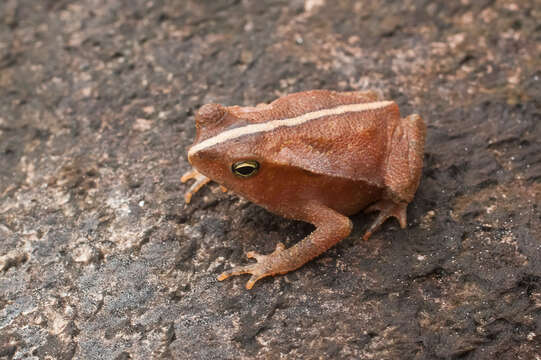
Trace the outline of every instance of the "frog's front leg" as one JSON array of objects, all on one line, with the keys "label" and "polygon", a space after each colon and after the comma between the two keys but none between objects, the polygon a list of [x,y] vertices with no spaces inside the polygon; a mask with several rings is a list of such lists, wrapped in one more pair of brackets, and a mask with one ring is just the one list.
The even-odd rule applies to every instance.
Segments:
[{"label": "frog's front leg", "polygon": [[262,255],[255,252],[249,252],[245,255],[249,258],[255,258],[258,263],[236,267],[219,275],[218,280],[221,281],[233,275],[248,274],[252,275],[246,285],[246,289],[251,289],[257,280],[265,277],[280,274],[284,274],[300,267],[312,259],[320,255],[341,240],[349,235],[352,228],[352,224],[349,218],[321,204],[310,204],[306,209],[303,215],[303,220],[313,224],[317,227],[313,232],[298,243],[291,247],[286,249],[282,243],[278,243],[274,252],[267,255]]},{"label": "frog's front leg", "polygon": [[190,203],[192,196],[206,184],[212,180],[203,175],[196,170],[192,169],[185,173],[181,178],[181,182],[184,183],[191,179],[195,179],[195,181],[190,187],[185,194],[185,199],[186,203]]}]

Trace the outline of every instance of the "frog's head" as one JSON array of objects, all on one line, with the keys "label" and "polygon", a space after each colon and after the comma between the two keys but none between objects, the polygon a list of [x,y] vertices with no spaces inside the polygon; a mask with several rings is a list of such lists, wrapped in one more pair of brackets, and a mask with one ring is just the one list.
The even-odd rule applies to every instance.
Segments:
[{"label": "frog's head", "polygon": [[224,106],[217,104],[207,104],[200,108],[195,117],[196,123],[196,138],[188,153],[188,160],[199,172],[217,182],[235,190],[239,187],[246,189],[248,179],[257,177],[262,161],[257,154],[257,138],[244,133],[251,123],[246,119],[239,118],[233,114]]}]

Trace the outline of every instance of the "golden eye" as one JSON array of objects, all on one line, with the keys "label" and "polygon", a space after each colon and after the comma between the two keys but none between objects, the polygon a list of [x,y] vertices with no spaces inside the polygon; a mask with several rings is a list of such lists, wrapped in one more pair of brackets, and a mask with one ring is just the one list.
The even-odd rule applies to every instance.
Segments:
[{"label": "golden eye", "polygon": [[259,168],[259,164],[257,161],[253,160],[248,160],[246,161],[242,161],[234,163],[231,168],[233,173],[238,176],[243,177],[249,177],[254,175],[258,172]]}]

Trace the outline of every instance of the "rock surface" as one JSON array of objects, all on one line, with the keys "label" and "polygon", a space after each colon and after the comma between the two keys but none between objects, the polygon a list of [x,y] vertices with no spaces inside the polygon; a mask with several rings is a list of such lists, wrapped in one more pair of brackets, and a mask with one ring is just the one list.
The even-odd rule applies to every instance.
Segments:
[{"label": "rock surface", "polygon": [[[384,1],[277,0],[273,1],[127,0],[4,0],[0,2],[0,358],[113,359],[187,358],[200,359],[302,358],[377,359],[541,359],[541,4],[540,0]],[[404,114],[418,112],[429,122],[423,180],[408,214],[409,227],[403,231],[391,220],[366,243],[359,239],[373,216],[356,215],[354,232],[340,244],[296,272],[258,282],[253,291],[244,290],[245,276],[219,283],[215,277],[224,269],[245,262],[244,251],[271,252],[279,240],[290,246],[311,231],[311,225],[281,219],[212,185],[196,195],[189,207],[183,203],[184,186],[178,179],[187,170],[186,151],[194,136],[193,112],[204,103],[255,105],[287,93],[316,88],[344,90],[376,89],[398,102]]]}]

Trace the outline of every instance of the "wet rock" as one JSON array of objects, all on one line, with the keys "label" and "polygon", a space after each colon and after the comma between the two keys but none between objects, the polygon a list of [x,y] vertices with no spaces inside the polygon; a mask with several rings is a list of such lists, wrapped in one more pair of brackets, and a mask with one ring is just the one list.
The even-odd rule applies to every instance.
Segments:
[{"label": "wet rock", "polygon": [[[6,0],[0,3],[0,358],[148,359],[153,358],[296,358],[457,359],[532,358],[541,353],[541,171],[541,14],[535,0],[435,2],[413,0],[403,2],[313,1],[118,1],[114,2]],[[271,252],[279,240],[290,246],[313,230],[310,225],[281,218],[212,185],[198,193],[187,207],[183,202],[185,187],[178,179],[189,168],[185,152],[195,135],[193,113],[204,103],[256,105],[287,93],[316,88],[344,90],[374,89],[398,102],[403,113],[419,112],[429,123],[422,183],[408,211],[409,228],[402,230],[391,220],[367,242],[359,241],[371,218],[361,214],[352,217],[356,228],[348,238],[296,272],[258,282],[253,291],[244,290],[244,276],[217,283],[216,276],[223,270],[247,261],[244,251]]]}]

